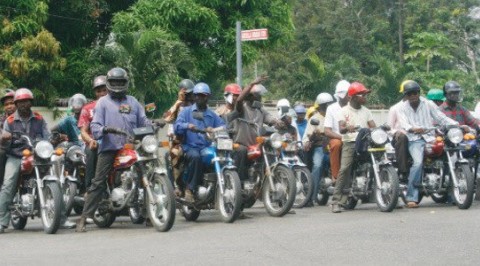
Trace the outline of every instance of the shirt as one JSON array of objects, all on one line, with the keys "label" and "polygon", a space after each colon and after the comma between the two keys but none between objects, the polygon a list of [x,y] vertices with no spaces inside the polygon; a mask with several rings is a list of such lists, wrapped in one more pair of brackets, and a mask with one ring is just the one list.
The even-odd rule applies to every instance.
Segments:
[{"label": "shirt", "polygon": [[69,142],[72,142],[78,145],[81,145],[80,141],[78,137],[80,135],[80,131],[77,124],[77,120],[74,115],[69,115],[59,122],[58,127],[58,131],[63,134],[66,134],[68,138]]},{"label": "shirt", "polygon": [[210,141],[206,138],[205,134],[192,131],[188,129],[188,125],[191,124],[195,125],[196,128],[201,129],[205,129],[209,127],[216,128],[221,127],[225,127],[224,121],[216,114],[211,110],[207,108],[203,113],[204,117],[203,121],[193,117],[194,112],[203,112],[199,110],[196,104],[193,105],[185,108],[180,112],[174,125],[175,134],[183,136],[182,148],[186,151],[190,149],[196,149],[200,150],[206,147],[210,146]]},{"label": "shirt", "polygon": [[413,133],[408,132],[412,128],[418,127],[425,128],[434,127],[434,123],[444,126],[445,125],[458,125],[458,123],[453,120],[449,118],[438,109],[431,104],[429,104],[427,99],[421,98],[418,100],[420,101],[419,105],[416,111],[412,108],[409,101],[406,101],[401,104],[398,110],[399,112],[399,119],[401,127],[407,132],[407,136],[409,141],[413,141],[418,140],[423,138],[427,142],[432,142],[435,138],[435,131],[430,131],[425,134],[421,135]]},{"label": "shirt", "polygon": [[473,128],[477,128],[480,122],[480,121],[473,117],[469,110],[468,110],[464,107],[458,104],[457,103],[455,107],[449,106],[445,101],[439,108],[446,116],[456,121],[461,125],[466,125]]},{"label": "shirt", "polygon": [[151,124],[145,114],[144,108],[140,104],[134,97],[128,95],[124,98],[122,100],[114,99],[109,94],[100,98],[95,107],[93,119],[91,123],[91,130],[95,139],[102,140],[99,146],[99,152],[121,150],[126,142],[127,138],[124,136],[116,134],[104,134],[102,130],[106,127],[112,127],[121,129],[131,134],[132,134],[134,128],[144,127]]},{"label": "shirt", "polygon": [[332,104],[327,107],[326,112],[324,126],[325,127],[331,128],[334,133],[340,134],[338,115],[341,113],[342,108],[338,102]]},{"label": "shirt", "polygon": [[[361,128],[368,128],[368,122],[373,121],[373,117],[370,110],[364,106],[359,109],[353,108],[350,103],[343,107],[338,118],[339,121],[344,121],[347,126],[351,126],[355,127],[359,126]],[[353,142],[357,139],[358,132],[348,132],[342,135],[342,142]]]},{"label": "shirt", "polygon": [[[90,125],[93,119],[94,113],[94,109],[96,105],[97,101],[93,101],[83,106],[80,116],[78,120],[78,128],[82,128],[84,126],[90,127]],[[90,130],[89,129],[89,134],[93,139],[93,135],[92,135]]]},{"label": "shirt", "polygon": [[302,139],[304,135],[308,122],[305,118],[302,122],[300,122],[296,121],[296,125],[297,125],[298,132],[300,139]]},{"label": "shirt", "polygon": [[403,103],[404,101],[402,100],[394,105],[389,109],[388,116],[388,124],[391,128],[391,133],[394,134],[398,131],[403,131],[406,135],[406,133],[402,128],[400,124],[398,116],[399,116],[399,108]]},{"label": "shirt", "polygon": [[[327,139],[328,139],[326,136],[320,137],[321,133],[325,133],[324,132],[325,117],[318,112],[314,112],[312,116],[308,121],[306,128],[305,133],[303,136],[302,141],[305,145],[307,142],[312,141],[312,145],[315,146],[321,146],[325,144]],[[311,119],[316,119],[320,122],[318,126],[311,125],[310,122]],[[310,137],[314,134],[316,135],[312,138]]]}]

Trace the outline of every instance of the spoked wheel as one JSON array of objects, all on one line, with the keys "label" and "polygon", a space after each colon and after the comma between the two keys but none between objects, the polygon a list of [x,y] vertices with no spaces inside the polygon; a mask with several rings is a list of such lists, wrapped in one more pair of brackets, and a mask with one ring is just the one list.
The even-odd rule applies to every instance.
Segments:
[{"label": "spoked wheel", "polygon": [[67,180],[66,179],[63,185],[63,198],[65,206],[66,211],[66,215],[69,216],[73,208],[74,204],[74,199],[77,194],[77,187],[78,187],[77,183]]},{"label": "spoked wheel", "polygon": [[452,193],[455,201],[459,209],[468,209],[471,205],[473,200],[474,192],[474,179],[473,174],[471,170],[467,165],[463,164],[455,168],[455,174],[457,181],[458,186],[455,187],[452,181]]},{"label": "spoked wheel", "polygon": [[190,207],[185,205],[184,204],[180,210],[180,211],[186,220],[187,221],[196,221],[198,218],[200,214],[200,210],[197,210],[192,207]]},{"label": "spoked wheel", "polygon": [[45,206],[40,208],[42,222],[43,224],[44,232],[48,234],[54,234],[58,229],[60,225],[61,213],[63,206],[63,202],[61,190],[59,184],[54,182],[50,182],[43,188],[42,192],[45,200]]},{"label": "spoked wheel", "polygon": [[351,210],[355,208],[358,202],[358,199],[357,199],[353,197],[349,197],[347,200],[347,203],[344,205],[342,206],[346,209]]},{"label": "spoked wheel", "polygon": [[286,214],[291,208],[294,202],[296,193],[296,180],[291,170],[285,166],[279,164],[275,169],[271,177],[273,184],[271,185],[268,176],[263,186],[263,200],[265,207],[267,211],[271,216],[280,217]]},{"label": "spoked wheel", "polygon": [[93,219],[94,222],[98,227],[102,228],[106,228],[110,227],[113,223],[115,221],[116,217],[115,213],[109,211],[109,204],[108,195],[105,191],[104,196],[104,200],[102,200],[98,206],[98,207],[94,214]]},{"label": "spoked wheel", "polygon": [[375,193],[377,205],[382,212],[390,212],[396,207],[398,200],[399,186],[399,182],[397,173],[392,166],[381,167],[379,174],[380,178],[380,186],[375,188]]},{"label": "spoked wheel", "polygon": [[295,176],[296,180],[296,195],[293,207],[298,208],[302,208],[310,201],[313,191],[313,182],[311,172],[305,167],[300,167],[298,166],[293,168],[293,172]]},{"label": "spoked wheel", "polygon": [[223,174],[224,180],[224,194],[220,193],[220,189],[217,189],[217,200],[220,212],[222,216],[223,221],[227,223],[231,223],[235,221],[238,217],[241,211],[242,204],[241,185],[239,177],[236,171],[229,170],[225,170]]},{"label": "spoked wheel", "polygon": [[[16,212],[12,212],[11,217],[11,223],[14,229],[19,230],[23,230],[25,227],[27,223],[27,217],[23,217],[17,213]],[[18,200],[20,197],[21,196],[17,193],[14,198],[13,204],[17,204],[19,203]],[[32,197],[33,199],[33,196]]]},{"label": "spoked wheel", "polygon": [[331,186],[332,182],[330,178],[328,177],[323,177],[320,181],[319,185],[319,189],[317,194],[316,201],[319,206],[325,206],[328,202],[330,195],[329,191],[328,193],[329,186]]},{"label": "spoked wheel", "polygon": [[161,232],[165,232],[171,229],[175,220],[176,209],[175,208],[175,197],[173,187],[171,181],[164,175],[155,174],[150,188],[151,194],[153,198],[150,198],[150,193],[147,193],[147,199],[146,203],[148,216],[151,222],[157,231]]},{"label": "spoked wheel", "polygon": [[142,214],[141,210],[139,206],[133,206],[129,208],[129,215],[131,220],[133,224],[141,224],[145,221],[145,217]]},{"label": "spoked wheel", "polygon": [[432,199],[435,203],[446,203],[448,199],[448,194],[446,193],[441,194],[437,193],[433,193],[430,195]]}]

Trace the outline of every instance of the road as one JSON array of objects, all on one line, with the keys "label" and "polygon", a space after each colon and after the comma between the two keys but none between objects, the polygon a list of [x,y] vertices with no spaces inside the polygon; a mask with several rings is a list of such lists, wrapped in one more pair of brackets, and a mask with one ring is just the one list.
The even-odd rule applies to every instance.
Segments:
[{"label": "road", "polygon": [[178,214],[171,232],[159,233],[142,225],[132,225],[127,217],[118,218],[110,229],[99,229],[94,225],[87,225],[87,233],[76,233],[72,230],[60,230],[54,235],[45,235],[39,219],[30,220],[24,231],[13,231],[10,227],[5,234],[0,235],[0,265],[181,265],[411,265],[415,264],[436,265],[480,265],[480,239],[480,202],[475,202],[469,210],[459,210],[456,206],[436,204],[426,198],[418,209],[397,208],[391,213],[380,213],[374,204],[361,204],[353,211],[332,214],[327,206],[300,209],[281,218],[269,217],[260,202],[246,212],[253,218],[240,220],[232,224],[224,224],[216,211],[204,211],[197,222],[187,222]]}]

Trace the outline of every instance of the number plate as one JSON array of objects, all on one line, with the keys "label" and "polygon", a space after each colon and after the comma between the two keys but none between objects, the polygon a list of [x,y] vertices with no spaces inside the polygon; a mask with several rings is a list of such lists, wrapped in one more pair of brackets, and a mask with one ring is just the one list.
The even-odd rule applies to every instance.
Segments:
[{"label": "number plate", "polygon": [[217,142],[217,149],[220,150],[232,150],[233,148],[233,140],[229,139],[218,139]]}]

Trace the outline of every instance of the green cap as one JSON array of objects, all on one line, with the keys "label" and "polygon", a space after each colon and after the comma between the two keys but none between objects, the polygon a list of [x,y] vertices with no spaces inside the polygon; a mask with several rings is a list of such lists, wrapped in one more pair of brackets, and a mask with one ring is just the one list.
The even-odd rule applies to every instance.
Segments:
[{"label": "green cap", "polygon": [[432,100],[441,101],[445,101],[445,99],[444,95],[443,90],[437,89],[430,89],[427,94],[427,99]]}]

